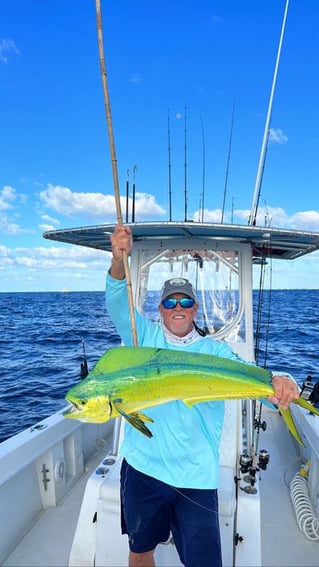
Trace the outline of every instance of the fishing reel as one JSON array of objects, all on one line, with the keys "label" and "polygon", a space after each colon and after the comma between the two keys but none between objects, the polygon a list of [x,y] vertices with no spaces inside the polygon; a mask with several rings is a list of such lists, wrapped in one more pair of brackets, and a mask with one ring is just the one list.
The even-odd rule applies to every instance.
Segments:
[{"label": "fishing reel", "polygon": [[266,450],[264,449],[259,451],[258,460],[258,465],[259,469],[264,470],[266,470],[269,462],[270,458],[269,452]]},{"label": "fishing reel", "polygon": [[256,494],[257,491],[255,487],[256,481],[256,475],[258,471],[262,470],[266,470],[270,459],[269,452],[263,449],[259,451],[258,458],[258,462],[256,465],[256,459],[249,455],[244,453],[240,455],[239,464],[241,473],[245,474],[243,479],[248,485],[241,489],[247,493],[252,494]]},{"label": "fishing reel", "polygon": [[246,453],[241,454],[239,459],[240,471],[244,474],[248,472],[253,468],[257,470],[266,470],[270,459],[269,451],[263,449],[259,451],[258,458],[258,466],[254,462],[254,458]]}]

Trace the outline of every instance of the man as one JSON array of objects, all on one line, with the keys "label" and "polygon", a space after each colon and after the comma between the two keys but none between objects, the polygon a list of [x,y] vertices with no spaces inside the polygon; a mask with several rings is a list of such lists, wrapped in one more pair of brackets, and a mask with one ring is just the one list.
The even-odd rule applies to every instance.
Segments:
[{"label": "man", "polygon": [[[221,552],[218,516],[218,500],[217,496],[219,465],[219,447],[224,415],[224,401],[197,403],[190,409],[181,401],[174,401],[148,409],[148,415],[155,421],[150,426],[153,436],[150,440],[130,426],[125,426],[125,434],[121,452],[124,458],[121,473],[122,530],[129,538],[129,567],[154,566],[154,552],[157,545],[167,540],[171,531],[182,563],[187,567],[221,567]],[[194,322],[198,306],[195,292],[190,282],[182,278],[173,278],[164,283],[159,308],[162,323],[154,323],[136,311],[136,325],[139,345],[206,353],[232,359],[239,359],[226,343],[201,336]],[[122,257],[124,251],[129,255],[133,244],[131,230],[127,227],[117,225],[111,238],[112,246],[112,261],[106,284],[106,307],[125,345],[132,344],[126,282]],[[288,377],[274,376],[273,383],[275,395],[268,399],[283,408],[287,408],[290,402],[299,396],[298,387]]]}]

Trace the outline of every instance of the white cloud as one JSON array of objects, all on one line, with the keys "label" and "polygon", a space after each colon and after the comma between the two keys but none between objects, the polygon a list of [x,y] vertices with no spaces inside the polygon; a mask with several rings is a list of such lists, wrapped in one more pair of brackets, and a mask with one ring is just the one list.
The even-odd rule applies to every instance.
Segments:
[{"label": "white cloud", "polygon": [[294,228],[312,231],[319,231],[319,211],[313,210],[311,211],[302,211],[295,214],[291,217],[291,227]]},{"label": "white cloud", "polygon": [[[292,215],[290,215],[283,209],[279,207],[261,207],[258,208],[257,223],[260,226],[266,225],[278,228],[294,229],[298,230],[319,232],[319,211],[301,211]],[[248,220],[250,215],[250,210],[246,209],[237,209],[233,211],[233,223],[248,224]],[[222,209],[214,209],[212,210],[204,209],[204,221],[207,222],[217,223],[221,222]],[[230,224],[232,221],[230,212],[226,212],[224,216],[224,222]],[[201,218],[201,212],[196,211],[193,216],[193,220],[196,221]]]},{"label": "white cloud", "polygon": [[41,219],[46,222],[52,223],[54,225],[60,225],[60,221],[57,219],[45,214],[43,214],[42,216],[41,214]]},{"label": "white cloud", "polygon": [[196,211],[193,215],[193,219],[196,223],[197,222],[203,218],[205,222],[216,223],[222,222],[221,221],[222,213],[222,209],[213,209],[215,210],[204,209],[204,211]]},{"label": "white cloud", "polygon": [[132,83],[138,83],[142,82],[142,78],[138,73],[134,73],[129,80]]},{"label": "white cloud", "polygon": [[35,270],[96,270],[100,273],[106,272],[108,253],[102,251],[81,247],[74,246],[48,247],[37,247],[33,248],[19,247],[11,250],[4,246],[0,246],[0,263],[2,267],[7,266],[13,266]]},{"label": "white cloud", "polygon": [[16,223],[11,221],[7,215],[3,214],[1,215],[0,216],[0,232],[12,236],[22,234],[33,234],[34,232],[33,230],[27,229],[22,228],[19,224]]},{"label": "white cloud", "polygon": [[11,253],[10,249],[7,247],[3,245],[0,245],[0,258],[6,258],[10,257]]},{"label": "white cloud", "polygon": [[37,259],[61,259],[66,260],[87,261],[105,258],[107,253],[105,252],[84,247],[68,245],[60,245],[62,246],[41,247],[29,248],[19,247],[14,250],[15,254],[20,255],[27,255],[30,257]]},{"label": "white cloud", "polygon": [[8,59],[9,54],[18,54],[20,53],[16,46],[15,45],[14,41],[10,39],[3,38],[1,39],[0,40],[0,62],[7,63]]},{"label": "white cloud", "polygon": [[61,224],[59,220],[48,215],[45,214],[41,215],[41,220],[45,222],[38,225],[41,231],[51,231],[55,230],[57,226]]},{"label": "white cloud", "polygon": [[[95,218],[108,219],[114,220],[116,217],[116,208],[114,195],[105,195],[101,193],[77,193],[66,187],[58,186],[54,186],[50,184],[46,190],[40,192],[40,198],[44,206],[60,214],[68,216],[83,215]],[[156,201],[154,196],[144,193],[136,193],[135,208],[136,217],[140,220],[147,219],[152,219],[163,215],[165,211]],[[126,198],[120,197],[122,212],[126,210]],[[129,208],[131,211],[133,201],[129,198]]]},{"label": "white cloud", "polygon": [[53,225],[47,224],[39,224],[38,226],[40,230],[44,232],[51,231],[55,230],[57,228]]},{"label": "white cloud", "polygon": [[0,192],[0,210],[7,210],[12,208],[15,201],[17,197],[16,191],[13,187],[9,186],[4,186],[2,190]]},{"label": "white cloud", "polygon": [[287,142],[288,141],[288,137],[285,135],[281,129],[276,129],[270,128],[269,133],[269,142],[272,143],[276,143],[283,144]]}]

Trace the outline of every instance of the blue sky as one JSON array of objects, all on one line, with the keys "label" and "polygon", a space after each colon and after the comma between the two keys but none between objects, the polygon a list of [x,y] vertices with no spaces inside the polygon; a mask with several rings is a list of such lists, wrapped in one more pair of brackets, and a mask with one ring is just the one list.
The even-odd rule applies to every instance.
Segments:
[{"label": "blue sky", "polygon": [[[160,0],[106,2],[102,1],[105,52],[121,194],[125,195],[126,180],[136,187],[136,220],[168,220],[168,113],[170,118],[171,162],[174,219],[184,220],[184,135],[186,110],[188,217],[195,220],[201,201],[204,132],[205,150],[205,220],[220,221],[229,151],[232,114],[234,108],[224,222],[247,223],[251,205],[275,61],[286,0]],[[1,0],[0,39],[1,122],[0,175],[0,291],[103,290],[107,261],[106,253],[44,240],[42,234],[45,230],[113,222],[115,218],[113,183],[99,64],[94,0]],[[319,79],[318,0],[290,0],[286,29],[272,113],[271,134],[260,200],[260,223],[267,215],[273,227],[294,228],[319,232]],[[317,288],[319,280],[319,253],[297,261],[273,263],[273,287]]]}]

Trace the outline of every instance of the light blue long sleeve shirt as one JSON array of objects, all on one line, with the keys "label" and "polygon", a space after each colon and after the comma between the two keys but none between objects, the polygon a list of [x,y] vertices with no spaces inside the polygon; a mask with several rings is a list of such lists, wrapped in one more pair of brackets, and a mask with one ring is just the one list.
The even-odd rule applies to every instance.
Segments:
[{"label": "light blue long sleeve shirt", "polygon": [[[124,438],[120,451],[130,465],[143,473],[176,487],[209,489],[218,487],[219,475],[219,448],[224,416],[224,401],[196,403],[191,409],[181,401],[174,401],[147,409],[146,414],[153,419],[154,423],[146,424],[153,434],[153,438],[148,438],[126,423]],[[137,334],[139,346],[149,346],[210,354],[238,360],[237,356],[226,343],[198,335],[198,341],[179,346],[169,344],[166,339],[161,324],[153,322],[135,310]],[[133,345],[126,284],[126,280],[115,280],[107,273],[106,286],[106,308],[125,346]]]}]

